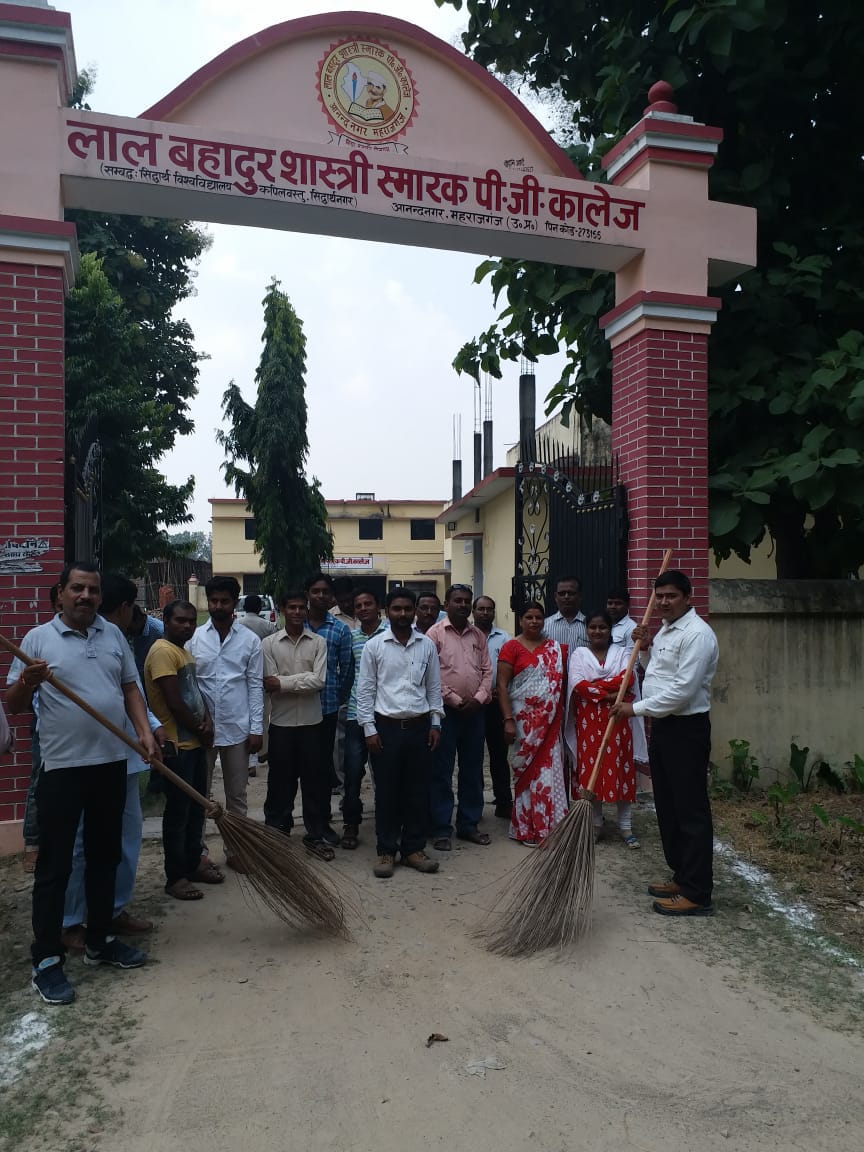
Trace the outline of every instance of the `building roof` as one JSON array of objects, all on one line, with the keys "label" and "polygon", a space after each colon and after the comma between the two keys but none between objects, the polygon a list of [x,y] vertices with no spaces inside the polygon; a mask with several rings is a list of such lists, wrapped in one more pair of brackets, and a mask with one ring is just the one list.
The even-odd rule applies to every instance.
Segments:
[{"label": "building roof", "polygon": [[468,511],[481,507],[495,499],[503,492],[512,487],[516,473],[516,469],[512,467],[502,467],[493,471],[471,490],[458,500],[447,507],[437,518],[438,523],[460,518]]},{"label": "building roof", "polygon": [[[384,499],[364,500],[333,498],[325,498],[325,505],[337,504],[342,505],[354,505],[366,507],[376,507],[380,505],[445,505],[444,501],[440,497],[426,499]],[[248,501],[242,498],[212,497],[207,499],[210,504],[234,504],[248,507]]]}]

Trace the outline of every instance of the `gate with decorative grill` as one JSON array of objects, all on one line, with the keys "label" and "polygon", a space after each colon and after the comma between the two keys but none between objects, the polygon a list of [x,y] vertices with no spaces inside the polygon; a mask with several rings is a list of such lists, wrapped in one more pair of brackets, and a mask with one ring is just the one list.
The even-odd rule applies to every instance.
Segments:
[{"label": "gate with decorative grill", "polygon": [[581,579],[583,611],[605,608],[607,593],[614,586],[626,585],[627,534],[626,493],[620,481],[616,458],[603,458],[585,462],[551,438],[540,435],[533,443],[523,443],[516,469],[516,538],[515,572],[511,604],[518,617],[527,601],[538,600],[546,606],[547,615],[556,611],[554,596],[556,582],[567,575]]}]

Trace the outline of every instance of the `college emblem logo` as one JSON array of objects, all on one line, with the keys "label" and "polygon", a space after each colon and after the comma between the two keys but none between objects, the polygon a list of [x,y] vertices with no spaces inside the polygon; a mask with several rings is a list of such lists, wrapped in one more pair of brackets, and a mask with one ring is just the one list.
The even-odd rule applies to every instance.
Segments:
[{"label": "college emblem logo", "polygon": [[417,112],[418,102],[414,80],[405,62],[387,46],[371,40],[349,40],[333,45],[320,63],[318,69],[318,94],[327,117],[340,132],[358,141],[385,142],[395,139],[406,131]]}]

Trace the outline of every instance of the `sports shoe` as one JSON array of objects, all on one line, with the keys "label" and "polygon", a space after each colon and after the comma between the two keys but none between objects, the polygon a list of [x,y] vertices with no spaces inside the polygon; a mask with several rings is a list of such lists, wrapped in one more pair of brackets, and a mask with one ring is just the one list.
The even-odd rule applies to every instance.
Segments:
[{"label": "sports shoe", "polygon": [[66,976],[59,956],[53,956],[42,960],[39,965],[33,968],[31,984],[32,988],[38,992],[44,1002],[54,1005],[65,1005],[73,1002],[76,995],[75,990]]},{"label": "sports shoe", "polygon": [[434,873],[438,871],[440,866],[439,862],[429,859],[423,851],[417,851],[401,857],[401,864],[422,873]]},{"label": "sports shoe", "polygon": [[709,917],[714,915],[714,909],[712,904],[703,905],[695,903],[680,893],[666,899],[654,900],[653,909],[657,913],[665,916],[686,917]]},{"label": "sports shoe", "polygon": [[373,873],[376,878],[391,878],[394,874],[394,856],[389,854],[382,854],[373,869]]},{"label": "sports shoe", "polygon": [[131,969],[143,966],[148,960],[146,953],[123,942],[113,937],[108,937],[105,944],[100,948],[96,949],[86,946],[83,960],[85,965],[92,966],[106,964],[123,969]]},{"label": "sports shoe", "polygon": [[680,894],[680,887],[676,882],[671,881],[667,883],[662,883],[650,884],[647,888],[648,894],[656,898],[663,899],[667,899]]},{"label": "sports shoe", "polygon": [[321,838],[326,843],[332,847],[340,846],[341,840],[341,836],[330,826],[328,825],[324,827],[321,833]]}]

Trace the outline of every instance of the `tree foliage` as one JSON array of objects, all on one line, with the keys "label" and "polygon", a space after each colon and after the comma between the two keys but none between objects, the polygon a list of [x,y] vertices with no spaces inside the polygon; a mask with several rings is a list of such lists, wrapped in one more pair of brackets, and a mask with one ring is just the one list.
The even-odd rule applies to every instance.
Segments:
[{"label": "tree foliage", "polygon": [[140,363],[140,327],[131,317],[118,292],[111,286],[98,256],[89,252],[82,256],[78,278],[66,301],[66,422],[69,435],[78,436],[95,414],[102,448],[103,555],[105,567],[138,574],[164,540],[159,523],[181,523],[190,519],[185,509],[193,488],[193,480],[180,487],[169,485],[154,463],[163,450],[154,445],[158,437],[170,446],[170,439],[160,431],[171,418],[170,404],[147,395],[141,386]]},{"label": "tree foliage", "polygon": [[226,451],[225,476],[252,511],[256,527],[255,549],[261,554],[265,586],[275,594],[301,585],[305,576],[319,566],[321,559],[332,557],[332,537],[327,527],[326,507],[316,478],[309,484],[304,473],[308,451],[305,387],[306,343],[302,325],[279,281],[272,279],[264,298],[264,346],[256,374],[257,394],[254,406],[247,403],[233,381],[223,396],[223,411],[231,428],[216,434]]},{"label": "tree foliage", "polygon": [[[161,525],[173,526],[189,521],[186,507],[194,489],[194,477],[181,486],[169,485],[155,465],[175,444],[177,438],[193,432],[188,403],[196,393],[200,359],[189,323],[173,316],[175,307],[194,292],[194,266],[211,241],[206,233],[187,221],[69,210],[66,218],[76,225],[78,246],[83,256],[81,276],[67,303],[67,428],[73,433],[95,417],[103,450],[103,556],[107,568],[139,573],[151,557],[171,549]],[[72,103],[83,108],[94,83],[94,72],[80,73]]]},{"label": "tree foliage", "polygon": [[[863,565],[864,363],[861,338],[863,235],[858,218],[864,183],[858,128],[864,48],[864,6],[849,0],[466,0],[470,20],[463,44],[479,63],[503,73],[517,73],[532,90],[571,103],[574,161],[592,180],[601,180],[601,157],[642,115],[649,86],[660,78],[672,84],[681,111],[723,129],[725,139],[711,174],[712,198],[756,206],[759,225],[758,268],[719,290],[724,303],[710,345],[711,538],[717,554],[748,557],[751,547],[771,532],[780,576],[843,576]],[[525,354],[532,360],[562,346],[568,350],[568,366],[548,398],[550,410],[562,402],[584,414],[610,415],[610,356],[595,319],[612,304],[611,275],[498,259],[481,265],[477,279],[488,277],[505,305],[496,324],[461,350],[455,363],[458,369],[500,375],[500,361]],[[435,0],[458,8],[463,0]]]}]

